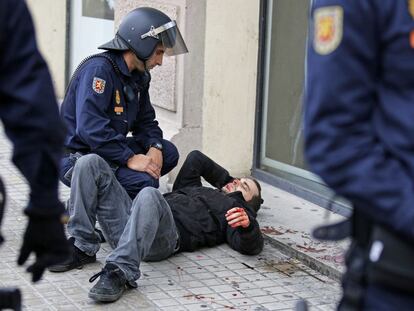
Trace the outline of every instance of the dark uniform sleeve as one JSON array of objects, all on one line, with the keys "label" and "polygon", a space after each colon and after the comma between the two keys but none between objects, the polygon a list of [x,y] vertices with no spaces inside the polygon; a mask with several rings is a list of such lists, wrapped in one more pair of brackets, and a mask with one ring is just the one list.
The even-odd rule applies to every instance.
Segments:
[{"label": "dark uniform sleeve", "polygon": [[250,221],[249,227],[245,228],[240,227],[234,228],[228,227],[227,232],[227,242],[231,248],[243,254],[250,255],[255,255],[260,253],[263,249],[264,241],[259,225],[257,221],[253,216],[248,213]]},{"label": "dark uniform sleeve", "polygon": [[178,174],[173,186],[173,190],[189,186],[201,186],[201,176],[208,182],[216,188],[220,188],[233,179],[225,169],[216,163],[204,154],[197,150],[195,150],[189,153],[185,161]]},{"label": "dark uniform sleeve", "polygon": [[[313,4],[307,60],[307,77],[305,118],[306,156],[311,169],[339,194],[349,199],[357,208],[375,221],[388,225],[412,238],[414,234],[414,185],[404,162],[390,146],[394,143],[400,143],[398,134],[390,138],[387,124],[402,131],[407,107],[414,103],[401,101],[408,80],[403,76],[386,76],[384,72],[393,68],[401,70],[405,67],[404,61],[414,63],[414,51],[409,45],[409,32],[413,26],[406,1],[316,1]],[[395,32],[390,30],[397,22],[401,22],[401,28]],[[393,57],[401,62],[384,65]],[[395,10],[395,3],[404,8],[397,14]],[[409,124],[413,125],[413,114],[409,114]],[[386,123],[381,119],[387,116],[393,116]],[[391,47],[392,40],[398,40],[398,44]],[[412,149],[405,151],[411,153],[410,157],[412,162]],[[393,98],[393,88],[398,94]],[[388,54],[383,53],[383,49],[388,49]],[[413,71],[407,78],[412,79]],[[412,143],[413,131],[410,135]],[[384,113],[384,109],[391,113]]]},{"label": "dark uniform sleeve", "polygon": [[27,180],[31,188],[29,205],[25,212],[30,216],[47,217],[56,217],[62,215],[63,207],[58,198],[58,167],[63,139],[63,129],[50,75],[46,64],[37,49],[31,17],[24,2],[19,0],[2,0],[0,6],[0,115],[7,135],[12,142],[14,147],[12,160]]},{"label": "dark uniform sleeve", "polygon": [[[76,91],[76,107],[77,133],[84,143],[90,147],[91,151],[101,156],[105,159],[114,162],[118,164],[125,165],[128,159],[134,155],[133,151],[128,147],[125,135],[116,131],[110,126],[111,120],[108,111],[112,101],[112,97],[114,93],[112,77],[105,67],[99,66],[91,66],[84,69],[80,74],[78,88]],[[104,83],[103,91],[100,93],[93,89],[94,80],[98,79]]]},{"label": "dark uniform sleeve", "polygon": [[155,118],[155,111],[151,103],[149,93],[149,87],[141,92],[139,104],[140,104],[140,109],[137,120],[134,124],[132,131],[133,136],[138,143],[148,149],[152,143],[161,143],[163,137],[163,133],[158,124],[158,122]]}]

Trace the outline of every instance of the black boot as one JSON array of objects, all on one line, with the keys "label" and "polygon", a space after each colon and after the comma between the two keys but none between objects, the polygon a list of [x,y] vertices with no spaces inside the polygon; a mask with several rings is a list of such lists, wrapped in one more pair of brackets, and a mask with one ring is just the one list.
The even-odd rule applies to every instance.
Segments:
[{"label": "black boot", "polygon": [[122,295],[127,285],[127,281],[125,275],[117,265],[111,263],[107,263],[101,271],[90,278],[89,283],[95,281],[97,277],[101,276],[98,281],[90,290],[88,296],[96,301],[103,302],[113,302],[119,299]]},{"label": "black boot", "polygon": [[71,246],[72,250],[71,249],[71,254],[68,259],[61,263],[52,266],[47,269],[51,272],[63,272],[68,271],[74,269],[79,269],[83,268],[83,265],[96,262],[96,255],[90,256],[86,254],[74,245],[75,240],[72,236],[68,241]]}]

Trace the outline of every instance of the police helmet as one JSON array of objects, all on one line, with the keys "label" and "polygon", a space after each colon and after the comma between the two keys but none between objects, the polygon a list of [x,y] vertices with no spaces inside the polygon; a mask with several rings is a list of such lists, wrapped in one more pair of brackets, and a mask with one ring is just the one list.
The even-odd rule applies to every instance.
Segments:
[{"label": "police helmet", "polygon": [[178,26],[175,21],[171,20],[166,14],[156,9],[148,7],[141,7],[129,12],[122,20],[114,39],[98,47],[99,49],[112,50],[122,50],[120,51],[131,50],[142,61],[148,60],[154,51],[159,42],[164,46],[166,55],[170,56],[187,53],[188,50],[179,30]]}]

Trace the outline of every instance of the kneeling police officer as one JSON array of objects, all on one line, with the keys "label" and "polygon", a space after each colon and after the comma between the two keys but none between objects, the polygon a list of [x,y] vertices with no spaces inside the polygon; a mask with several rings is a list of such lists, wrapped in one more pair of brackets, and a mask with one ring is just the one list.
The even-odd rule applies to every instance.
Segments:
[{"label": "kneeling police officer", "polygon": [[[158,178],[167,173],[175,167],[178,161],[178,151],[172,143],[164,139],[155,117],[155,111],[150,101],[149,90],[151,77],[149,71],[157,66],[161,66],[164,54],[171,56],[188,52],[187,48],[176,23],[161,11],[152,8],[142,7],[132,11],[124,17],[113,40],[99,47],[108,51],[90,56],[79,65],[72,78],[62,105],[61,114],[69,131],[65,140],[66,154],[61,163],[61,180],[69,187],[74,164],[77,159],[84,154],[95,153],[107,161],[113,168],[117,178],[132,199],[143,188],[149,186],[158,187]],[[126,136],[132,131],[132,137]]]}]

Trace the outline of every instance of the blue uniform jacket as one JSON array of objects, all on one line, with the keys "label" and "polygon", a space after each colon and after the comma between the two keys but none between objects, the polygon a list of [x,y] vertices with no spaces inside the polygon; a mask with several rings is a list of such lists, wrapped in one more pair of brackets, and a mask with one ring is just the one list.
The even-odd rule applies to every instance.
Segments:
[{"label": "blue uniform jacket", "polygon": [[[149,96],[149,74],[142,74],[137,71],[130,73],[121,53],[111,52],[104,52],[114,60],[120,70],[121,77],[117,74],[109,60],[103,57],[95,57],[85,63],[75,75],[67,91],[61,110],[61,114],[67,126],[68,131],[65,141],[65,146],[70,149],[87,153],[92,152],[99,155],[108,161],[121,165],[125,165],[127,160],[135,154],[127,144],[126,135],[131,131],[136,142],[144,148],[148,148],[152,143],[161,142],[162,132],[155,118],[155,111],[151,104]],[[123,90],[125,85],[129,85],[137,96],[129,103]]]},{"label": "blue uniform jacket", "polygon": [[62,214],[64,209],[58,198],[58,170],[62,144],[64,135],[51,79],[47,66],[37,49],[32,20],[24,1],[18,0],[1,0],[0,5],[0,117],[3,122],[7,136],[13,142],[13,161],[28,181],[31,189],[29,205],[25,212],[30,216],[47,217],[56,217]]},{"label": "blue uniform jacket", "polygon": [[305,147],[307,160],[311,169],[339,194],[351,200],[356,208],[374,221],[388,226],[414,240],[414,5],[413,1],[393,0],[322,0],[313,2],[307,60],[307,74],[305,120]]}]

